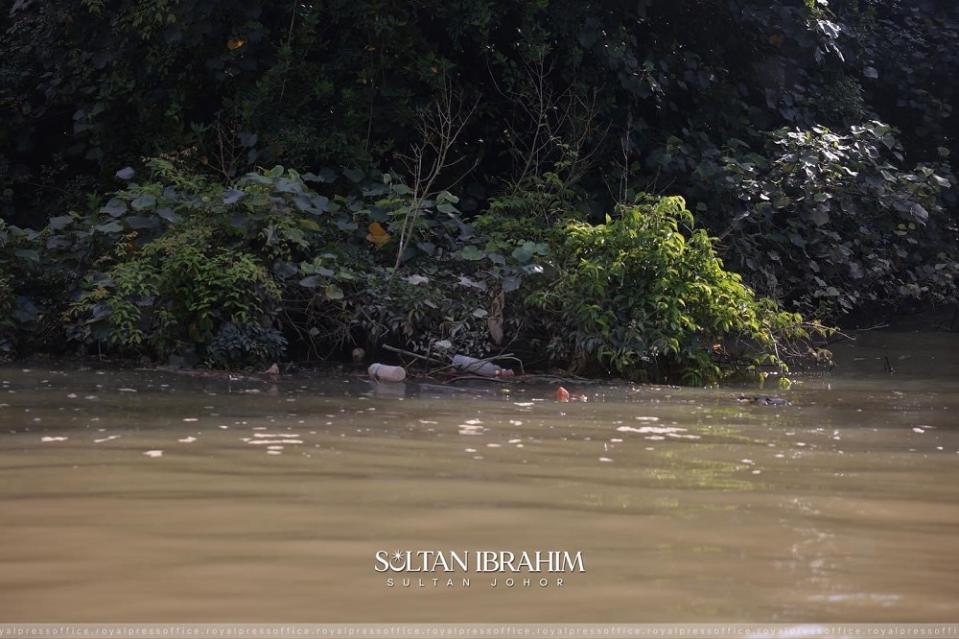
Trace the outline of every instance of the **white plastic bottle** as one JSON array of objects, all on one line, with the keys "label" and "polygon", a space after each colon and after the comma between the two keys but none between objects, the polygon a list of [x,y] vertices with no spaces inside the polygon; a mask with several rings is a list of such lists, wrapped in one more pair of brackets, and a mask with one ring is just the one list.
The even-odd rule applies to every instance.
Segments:
[{"label": "white plastic bottle", "polygon": [[404,368],[399,366],[391,366],[378,363],[374,363],[368,367],[368,374],[370,378],[377,381],[400,382],[404,380],[406,376],[406,372]]}]

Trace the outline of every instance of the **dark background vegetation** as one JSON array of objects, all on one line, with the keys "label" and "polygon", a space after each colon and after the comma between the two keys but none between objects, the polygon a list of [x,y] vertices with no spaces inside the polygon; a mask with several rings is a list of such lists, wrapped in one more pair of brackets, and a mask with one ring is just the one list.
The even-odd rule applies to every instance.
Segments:
[{"label": "dark background vegetation", "polygon": [[[722,334],[768,332],[678,319],[667,337],[647,338],[666,321],[658,304],[640,312],[634,296],[654,271],[632,272],[618,284],[606,278],[593,303],[614,309],[612,317],[561,317],[556,291],[585,295],[563,275],[594,258],[605,269],[625,255],[570,239],[568,224],[620,224],[619,204],[657,210],[649,196],[681,195],[700,226],[716,239],[709,247],[754,290],[809,318],[841,323],[851,316],[937,307],[954,302],[958,212],[950,159],[956,154],[959,6],[950,0],[629,0],[364,0],[276,3],[218,0],[13,0],[0,11],[0,293],[6,349],[21,352],[71,343],[164,357],[186,351],[224,366],[277,356],[290,344],[302,355],[325,357],[390,338],[424,351],[439,343],[481,354],[524,345],[559,362],[588,369],[587,360],[632,377],[659,373],[663,352],[684,352],[680,369],[702,371],[703,355]],[[196,294],[197,271],[170,274],[163,251],[181,258],[186,245],[195,246],[197,262],[223,259],[215,280],[243,249],[251,264],[227,282],[210,281],[206,303],[217,311],[196,321],[197,308],[178,309],[173,299]],[[221,294],[232,285],[260,301],[256,309],[223,311]],[[318,227],[271,218],[287,209]],[[139,344],[115,335],[121,326],[142,336]],[[425,277],[405,293],[394,281]],[[118,269],[139,282],[122,290]],[[442,308],[419,307],[432,291]],[[639,236],[663,225],[637,222]],[[124,324],[120,298],[131,304]],[[645,295],[680,296],[677,290]]]}]

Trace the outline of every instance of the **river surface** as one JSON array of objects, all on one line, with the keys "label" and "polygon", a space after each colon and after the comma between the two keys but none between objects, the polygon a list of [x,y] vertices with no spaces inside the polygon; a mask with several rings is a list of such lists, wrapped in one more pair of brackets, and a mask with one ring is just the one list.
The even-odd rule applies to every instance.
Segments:
[{"label": "river surface", "polygon": [[[557,404],[552,386],[502,388],[493,382],[458,393],[406,385],[374,388],[358,376],[292,375],[273,382],[195,378],[169,372],[11,366],[0,368],[0,621],[145,622],[371,622],[378,621],[521,622],[825,622],[955,621],[959,615],[959,335],[872,333],[835,348],[838,368],[777,393],[791,402],[787,407],[740,404],[736,397],[758,389],[597,386],[568,387],[590,401]],[[586,571],[560,575],[507,587],[502,572],[432,582],[433,575],[396,575],[393,587],[374,568],[375,552],[424,549],[462,552],[481,550],[562,550],[581,553]],[[885,355],[896,372],[883,373]]]}]

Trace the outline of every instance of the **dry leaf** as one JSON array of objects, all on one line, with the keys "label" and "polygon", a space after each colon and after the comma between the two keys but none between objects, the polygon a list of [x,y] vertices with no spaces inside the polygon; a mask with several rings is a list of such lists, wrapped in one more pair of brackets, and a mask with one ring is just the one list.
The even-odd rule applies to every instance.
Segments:
[{"label": "dry leaf", "polygon": [[383,227],[377,221],[368,225],[369,233],[366,237],[367,241],[371,242],[379,248],[388,243],[391,237]]}]

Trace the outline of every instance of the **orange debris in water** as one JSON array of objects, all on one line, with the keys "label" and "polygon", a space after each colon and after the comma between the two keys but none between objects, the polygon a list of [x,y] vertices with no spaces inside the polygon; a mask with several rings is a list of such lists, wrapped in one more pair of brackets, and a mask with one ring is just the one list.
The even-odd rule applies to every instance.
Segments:
[{"label": "orange debris in water", "polygon": [[556,400],[562,402],[566,402],[570,401],[570,394],[568,390],[561,386],[558,386],[556,392]]}]

